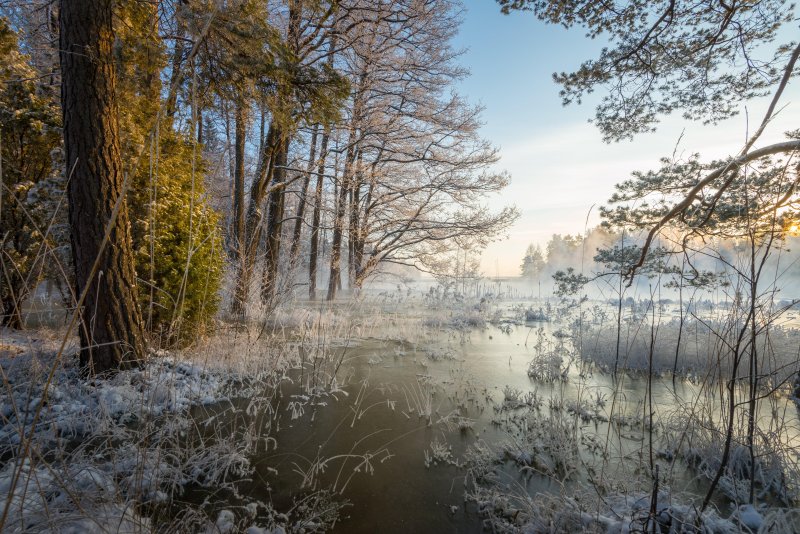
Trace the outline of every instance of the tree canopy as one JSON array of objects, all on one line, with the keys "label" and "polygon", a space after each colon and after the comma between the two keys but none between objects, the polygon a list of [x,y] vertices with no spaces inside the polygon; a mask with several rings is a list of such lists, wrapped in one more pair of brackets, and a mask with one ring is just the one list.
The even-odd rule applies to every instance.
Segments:
[{"label": "tree canopy", "polygon": [[497,0],[505,14],[517,9],[532,11],[539,20],[569,28],[576,26],[583,28],[589,38],[607,42],[595,58],[584,61],[576,71],[553,74],[554,80],[562,86],[561,94],[564,104],[578,103],[588,94],[599,89],[604,93],[594,120],[607,141],[630,138],[639,133],[652,130],[661,116],[677,111],[688,119],[716,122],[736,114],[742,101],[767,94],[779,83],[795,48],[794,35],[785,25],[793,23],[797,16],[795,5],[784,0],[766,0],[755,2],[704,0],[694,2],[678,0],[596,2],[584,0]]},{"label": "tree canopy", "polygon": [[[586,60],[575,72],[555,74],[564,104],[579,102],[586,95],[600,88],[605,92],[596,110],[595,121],[606,141],[624,140],[653,129],[661,116],[680,111],[685,118],[714,123],[737,114],[750,98],[772,95],[764,117],[738,152],[706,163],[694,154],[685,160],[669,156],[656,171],[635,173],[633,179],[623,182],[603,213],[610,222],[636,227],[647,232],[639,260],[630,267],[630,275],[640,268],[657,235],[668,226],[696,236],[705,228],[739,225],[739,229],[766,224],[777,230],[792,227],[797,218],[799,172],[792,162],[800,148],[798,134],[789,132],[787,140],[759,147],[758,142],[779,109],[784,90],[796,74],[800,47],[792,30],[798,15],[796,5],[782,0],[747,2],[661,0],[657,1],[593,2],[582,0],[497,0],[503,12],[526,10],[547,23],[584,27],[589,37],[608,41],[596,59]],[[757,204],[760,209],[739,209]]]}]

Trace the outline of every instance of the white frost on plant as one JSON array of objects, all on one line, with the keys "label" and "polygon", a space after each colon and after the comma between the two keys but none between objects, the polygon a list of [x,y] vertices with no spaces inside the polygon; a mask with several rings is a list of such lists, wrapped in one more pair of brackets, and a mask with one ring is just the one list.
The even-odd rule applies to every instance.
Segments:
[{"label": "white frost on plant", "polygon": [[[221,372],[211,373],[198,366],[164,358],[153,359],[141,368],[122,371],[110,378],[87,379],[81,376],[73,357],[58,361],[53,352],[22,350],[0,359],[6,386],[0,394],[3,424],[0,428],[0,453],[9,459],[0,472],[0,501],[10,503],[3,532],[57,531],[62,532],[145,532],[150,530],[149,521],[137,514],[131,500],[155,503],[164,502],[190,482],[205,482],[214,477],[223,480],[250,472],[249,460],[231,443],[206,443],[197,455],[189,443],[183,443],[191,423],[185,414],[190,406],[223,400],[228,380]],[[28,458],[18,459],[23,437],[30,439]],[[50,383],[46,378],[52,369],[53,375]]]},{"label": "white frost on plant", "polygon": [[[31,532],[85,533],[90,532],[113,532],[121,534],[146,532],[150,530],[149,520],[138,515],[130,506],[118,500],[111,474],[102,472],[99,468],[84,465],[68,466],[58,471],[46,465],[33,465],[29,460],[21,463],[9,462],[0,472],[0,498],[5,505],[16,478],[16,488],[9,503],[8,514],[3,529],[3,533]],[[64,485],[69,480],[69,486]]]}]

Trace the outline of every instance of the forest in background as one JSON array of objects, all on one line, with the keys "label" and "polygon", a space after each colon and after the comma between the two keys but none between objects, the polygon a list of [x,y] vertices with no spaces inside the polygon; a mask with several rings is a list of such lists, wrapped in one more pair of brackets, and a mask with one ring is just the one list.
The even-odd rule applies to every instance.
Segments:
[{"label": "forest in background", "polygon": [[[441,431],[424,452],[425,465],[464,470],[464,505],[448,512],[459,525],[510,532],[792,532],[800,526],[797,416],[800,382],[794,287],[800,199],[800,133],[769,131],[798,69],[797,7],[786,2],[498,0],[498,10],[583,32],[608,44],[573,71],[554,74],[565,106],[600,92],[594,121],[606,142],[632,139],[655,128],[666,114],[714,124],[737,116],[755,98],[767,106],[742,144],[725,154],[669,153],[656,166],[621,181],[601,212],[604,225],[578,236],[554,236],[546,252],[530,247],[521,267],[528,279],[552,281],[553,296],[511,303],[499,292],[450,292],[478,278],[477,255],[483,245],[510,230],[516,210],[487,211],[484,198],[501,191],[510,177],[494,171],[499,152],[479,136],[480,112],[452,89],[466,73],[452,44],[462,6],[456,0],[350,1],[235,1],[35,0],[0,3],[0,176],[3,420],[0,429],[0,499],[5,501],[0,524],[17,530],[116,525],[117,531],[316,532],[336,528],[349,482],[388,460],[406,435]],[[61,294],[67,323],[37,339],[22,333],[24,304],[43,281]],[[439,284],[416,300],[412,287],[370,296],[360,290],[371,276],[397,265],[431,272]],[[344,450],[324,449],[346,419],[353,430],[368,411],[402,432],[372,449],[367,436],[346,433]],[[292,443],[294,425],[313,450],[282,464],[277,442]],[[338,407],[344,415],[320,445],[304,433]],[[368,377],[399,369],[376,386]],[[326,468],[336,463],[339,474],[327,481]],[[466,377],[468,367],[487,382]]]},{"label": "forest in background", "polygon": [[[3,7],[2,32],[3,195],[2,324],[20,328],[22,304],[43,278],[53,281],[69,310],[74,308],[83,288],[90,287],[86,307],[104,309],[104,290],[94,291],[88,281],[97,246],[75,246],[85,233],[100,242],[97,230],[81,224],[78,192],[67,192],[85,181],[78,155],[66,157],[63,144],[69,128],[62,123],[62,70],[73,56],[64,51],[66,24],[85,25],[92,16],[101,24],[93,41],[102,71],[92,74],[75,67],[75,123],[85,118],[96,120],[97,144],[83,158],[110,156],[100,145],[114,138],[115,187],[100,191],[108,205],[87,223],[109,220],[119,191],[127,192],[109,248],[124,250],[133,264],[118,302],[128,302],[120,316],[141,316],[121,329],[82,321],[85,346],[125,340],[130,348],[141,344],[141,330],[153,336],[158,346],[173,346],[201,334],[219,311],[237,321],[274,305],[297,286],[306,286],[309,297],[333,300],[342,287],[357,291],[370,276],[391,263],[434,270],[451,251],[466,247],[479,248],[509,228],[516,216],[512,208],[494,214],[483,207],[486,196],[501,191],[509,177],[491,171],[498,152],[478,134],[481,112],[454,91],[454,84],[467,74],[450,42],[459,24],[459,7],[453,2],[262,2],[118,2],[93,4],[71,18],[60,16],[58,3],[45,0]],[[96,80],[92,76],[103,76],[103,91],[114,99],[98,118],[82,88]],[[103,369],[125,359],[121,352]],[[123,350],[140,358],[141,349]],[[84,193],[97,196],[97,185]]]}]

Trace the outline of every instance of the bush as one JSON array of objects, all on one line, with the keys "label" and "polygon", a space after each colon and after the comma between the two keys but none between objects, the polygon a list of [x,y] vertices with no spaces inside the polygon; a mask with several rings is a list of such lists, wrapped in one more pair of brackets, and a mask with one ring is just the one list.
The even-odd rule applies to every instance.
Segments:
[{"label": "bush", "polygon": [[218,310],[223,263],[221,237],[218,225],[219,216],[209,205],[204,195],[202,166],[198,154],[196,168],[192,171],[192,144],[166,127],[160,143],[160,156],[156,165],[140,165],[131,195],[131,216],[141,308],[145,322],[151,331],[159,334],[162,343],[184,345],[205,331]]}]

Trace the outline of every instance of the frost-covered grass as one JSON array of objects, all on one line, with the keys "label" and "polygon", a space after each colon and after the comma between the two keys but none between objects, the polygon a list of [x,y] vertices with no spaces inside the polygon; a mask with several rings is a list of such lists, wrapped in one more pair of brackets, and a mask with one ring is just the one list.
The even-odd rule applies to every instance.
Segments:
[{"label": "frost-covered grass", "polygon": [[539,382],[549,383],[568,380],[570,366],[573,356],[563,337],[554,338],[545,334],[544,329],[538,328],[532,341],[533,357],[529,362],[527,374],[530,378]]},{"label": "frost-covered grass", "polygon": [[[631,449],[621,458],[610,458],[603,443],[605,432],[594,426],[586,426],[579,412],[525,407],[503,420],[502,429],[507,438],[494,441],[481,440],[470,447],[464,458],[466,466],[466,498],[475,505],[487,531],[515,533],[608,533],[647,532],[732,534],[739,533],[800,532],[800,513],[796,510],[797,496],[788,494],[790,481],[798,481],[797,472],[784,463],[788,456],[797,455],[790,448],[775,446],[768,451],[766,441],[759,446],[756,470],[759,488],[754,506],[742,492],[749,482],[749,454],[739,445],[723,479],[721,492],[728,500],[701,510],[702,494],[672,488],[684,485],[672,470],[696,472],[701,487],[709,480],[720,461],[720,435],[711,436],[694,421],[683,421],[676,415],[672,423],[680,426],[659,434],[658,440],[666,447],[677,446],[683,453],[657,453],[657,492],[652,491],[654,480],[638,466],[647,463]],[[607,461],[623,463],[612,469],[603,468]]]},{"label": "frost-covered grass", "polygon": [[[493,532],[704,532],[715,533],[800,532],[800,514],[794,509],[800,501],[800,424],[797,411],[787,396],[798,365],[799,331],[773,325],[756,337],[759,376],[752,455],[747,436],[749,406],[747,357],[751,352],[743,350],[737,378],[728,386],[732,369],[730,338],[740,324],[723,317],[685,320],[679,347],[677,319],[628,315],[620,332],[620,369],[629,372],[609,377],[616,358],[617,331],[615,322],[596,318],[589,304],[568,303],[565,310],[554,309],[552,328],[532,330],[525,340],[532,391],[506,385],[493,421],[503,438],[476,442],[466,455],[468,497],[485,520],[485,528]],[[734,395],[735,418],[729,456],[723,460],[727,430],[729,395]],[[673,366],[678,351],[678,374],[693,379],[689,382],[663,380]],[[647,370],[652,366],[657,398],[649,408]],[[716,485],[708,506],[702,504],[712,482]],[[657,498],[653,494],[653,467],[658,468]],[[571,365],[577,366],[577,373],[568,372]],[[539,402],[526,402],[530,394]]]},{"label": "frost-covered grass", "polygon": [[464,309],[441,313],[434,315],[430,315],[423,320],[423,325],[428,327],[449,328],[466,331],[478,328],[486,328],[487,321],[484,313],[480,309],[466,308]]},{"label": "frost-covered grass", "polygon": [[240,493],[237,488],[253,474],[252,455],[276,447],[274,436],[275,400],[279,387],[293,368],[304,366],[308,394],[295,399],[299,404],[310,403],[321,393],[335,388],[335,351],[331,349],[340,331],[322,321],[296,331],[299,342],[256,327],[226,330],[183,353],[155,352],[144,366],[104,377],[84,378],[77,366],[77,358],[68,352],[59,355],[52,343],[4,331],[0,367],[2,374],[0,442],[0,506],[3,511],[2,532],[231,532],[325,531],[335,519],[344,501],[318,492],[300,492],[292,509],[277,511],[270,504]]},{"label": "frost-covered grass", "polygon": [[517,490],[512,492],[490,484],[478,484],[468,495],[484,518],[485,529],[493,532],[534,534],[543,533],[645,533],[696,534],[744,534],[797,532],[800,525],[800,513],[795,509],[758,510],[750,505],[743,506],[727,514],[711,509],[701,514],[691,496],[662,491],[654,499],[652,494],[634,492],[600,495],[591,487],[584,485],[562,493],[541,492],[531,495],[519,486],[506,486]]},{"label": "frost-covered grass", "polygon": [[[639,314],[624,317],[621,327],[619,350],[619,368],[640,372],[648,370],[652,353],[652,369],[657,375],[671,373],[674,366],[678,375],[696,380],[710,379],[715,380],[729,376],[732,371],[731,347],[736,344],[736,337],[741,326],[724,317],[687,317],[683,323],[676,317],[656,317],[655,326],[650,316]],[[767,379],[761,382],[766,387],[791,382],[800,367],[798,360],[798,348],[800,344],[800,329],[777,325],[760,330],[756,343],[760,356],[759,373]],[[608,318],[602,319],[602,313],[587,313],[581,325],[580,353],[582,358],[593,362],[606,371],[613,369],[617,360],[617,325]],[[651,348],[651,329],[653,325],[657,331]],[[746,366],[740,366],[739,373],[742,377],[748,371]]]},{"label": "frost-covered grass", "polygon": [[[293,500],[277,509],[263,496],[271,494],[270,483],[254,470],[253,460],[276,450],[281,421],[307,420],[309,414],[348,397],[344,391],[353,350],[367,338],[394,347],[396,357],[417,352],[417,343],[429,337],[430,331],[369,306],[356,302],[347,305],[274,308],[256,321],[241,326],[220,322],[214,335],[181,352],[156,351],[144,366],[105,377],[86,378],[78,371],[74,343],[60,356],[57,352],[57,332],[51,341],[3,331],[0,355],[3,388],[0,433],[0,500],[5,513],[2,531],[115,532],[326,532],[338,519],[340,509],[347,504],[342,494],[351,477],[370,470],[371,462],[384,462],[390,455],[351,454],[313,457],[297,464],[298,482],[274,472],[276,483],[297,485],[280,490]],[[408,410],[430,421],[435,413],[435,387],[420,377],[420,382],[406,390]],[[320,474],[344,461],[357,464],[358,469],[329,488],[320,485]],[[260,499],[241,490],[256,474],[265,486]],[[358,395],[349,400],[354,410],[353,422],[373,407]],[[444,348],[429,359],[452,358],[452,350]],[[465,418],[451,421],[467,430],[472,423]]]},{"label": "frost-covered grass", "polygon": [[[349,482],[393,456],[385,445],[369,450],[293,452],[292,474],[254,471],[253,458],[277,457],[278,426],[301,428],[333,402],[346,412],[341,429],[386,409],[442,435],[426,441],[419,452],[430,472],[442,464],[466,470],[466,495],[486,521],[487,530],[501,532],[792,532],[798,530],[798,451],[796,415],[773,395],[759,401],[766,418],[758,418],[755,464],[746,446],[745,393],[737,388],[737,419],[730,462],[722,474],[712,505],[700,514],[703,492],[719,468],[724,437],[725,383],[713,380],[725,369],[715,363],[713,376],[706,375],[654,410],[651,425],[641,394],[646,383],[637,372],[613,380],[601,371],[612,367],[617,333],[608,322],[595,324],[588,315],[578,327],[574,320],[581,306],[552,310],[552,323],[526,334],[490,304],[441,301],[391,313],[370,301],[335,307],[304,305],[277,309],[246,327],[221,324],[216,335],[181,353],[158,353],[143,367],[105,378],[85,379],[77,371],[74,357],[57,358],[51,343],[4,336],[0,368],[4,374],[0,434],[0,499],[9,505],[3,531],[226,532],[323,532],[337,521]],[[482,384],[470,374],[469,333],[493,321],[518,335],[518,349],[530,358],[514,385]],[[640,326],[627,325],[622,340],[626,369],[646,369],[636,350],[649,357],[649,324],[642,318]],[[370,386],[368,378],[353,380],[353,357],[369,356],[369,374],[400,362],[413,370],[400,383]],[[242,490],[253,477],[262,485],[286,484],[296,475],[296,487],[280,489],[294,500],[277,507]],[[670,320],[660,323],[654,361],[656,370],[671,369],[675,347],[670,348]],[[660,476],[657,498],[653,499],[647,444],[651,435]],[[706,351],[705,338],[689,324],[682,342]],[[776,348],[794,343],[793,332],[776,329]],[[50,369],[56,370],[46,397],[42,392]],[[453,438],[473,444],[463,456]],[[749,483],[755,472],[755,504],[750,504]],[[689,350],[683,363],[702,361]],[[699,376],[701,368],[686,367],[682,371]],[[441,373],[451,362],[459,372]],[[376,394],[381,387],[395,398]],[[336,482],[324,487],[337,471]]]},{"label": "frost-covered grass", "polygon": [[[26,352],[1,361],[5,388],[3,392],[3,425],[0,431],[0,450],[7,461],[0,474],[0,495],[5,511],[4,532],[53,530],[77,532],[109,528],[129,532],[149,531],[151,522],[141,515],[141,505],[157,506],[177,497],[188,484],[212,484],[225,486],[251,471],[246,456],[249,443],[237,440],[215,440],[200,445],[188,411],[190,406],[221,402],[229,392],[228,380],[220,374],[169,358],[155,358],[143,368],[120,372],[111,378],[86,379],[81,376],[73,358],[59,358],[51,352]],[[48,384],[46,376],[54,368],[53,379]]]},{"label": "frost-covered grass", "polygon": [[[748,504],[750,487],[752,481],[756,501],[778,503],[785,506],[794,506],[800,503],[800,444],[797,440],[800,435],[799,424],[794,413],[781,413],[779,406],[783,404],[777,398],[767,421],[761,421],[755,436],[753,459],[747,445],[746,428],[743,421],[735,425],[731,441],[729,458],[720,476],[717,491],[735,504]],[[687,407],[661,420],[658,456],[671,462],[679,461],[701,480],[712,481],[721,467],[726,434],[722,422],[717,420],[708,413],[696,412]]]}]

